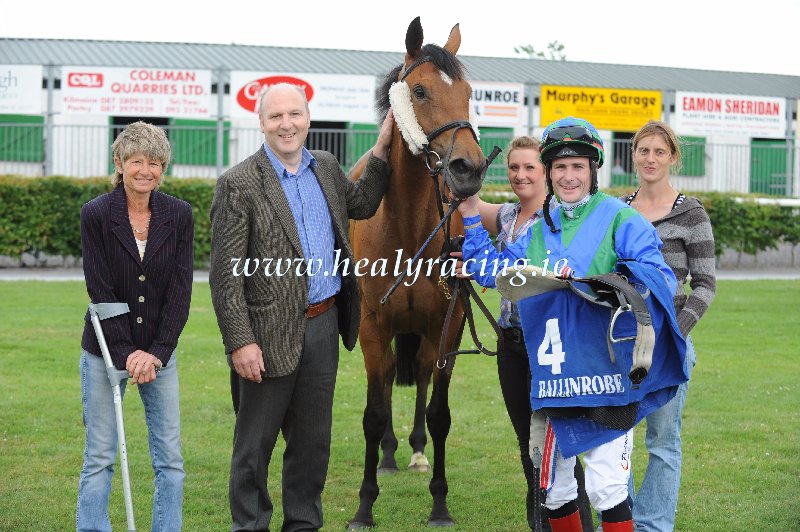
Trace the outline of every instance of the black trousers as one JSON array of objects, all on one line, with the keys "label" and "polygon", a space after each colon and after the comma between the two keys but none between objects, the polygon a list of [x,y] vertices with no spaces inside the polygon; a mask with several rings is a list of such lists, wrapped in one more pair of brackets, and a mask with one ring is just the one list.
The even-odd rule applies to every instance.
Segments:
[{"label": "black trousers", "polygon": [[[504,329],[503,351],[497,355],[498,374],[504,402],[517,437],[520,453],[520,459],[529,491],[537,485],[538,479],[533,479],[533,466],[529,451],[531,408],[530,398],[531,376],[529,358],[524,342],[518,329]],[[578,503],[585,529],[591,530],[592,520],[591,509],[585,489],[584,473],[580,460],[576,460],[575,477],[578,482]],[[528,503],[528,525],[533,529],[532,509]],[[543,516],[547,513],[542,511]]]},{"label": "black trousers", "polygon": [[298,368],[288,376],[263,379],[260,384],[238,377],[238,412],[236,422],[230,475],[229,498],[232,520],[231,531],[268,531],[273,509],[267,486],[269,463],[280,431],[287,445],[283,456],[282,493],[284,520],[281,531],[319,530],[323,523],[321,495],[326,479],[330,450],[333,399],[338,363],[338,338],[337,311],[335,306],[326,312],[308,321],[301,360]]}]

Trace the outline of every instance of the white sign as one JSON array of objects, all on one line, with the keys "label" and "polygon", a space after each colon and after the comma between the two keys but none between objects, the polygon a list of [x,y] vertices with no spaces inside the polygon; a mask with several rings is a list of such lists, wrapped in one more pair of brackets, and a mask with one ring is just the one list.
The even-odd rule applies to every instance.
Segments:
[{"label": "white sign", "polygon": [[472,92],[471,102],[475,111],[479,126],[514,127],[522,123],[524,104],[524,84],[495,82],[470,81]]},{"label": "white sign", "polygon": [[374,100],[376,84],[375,77],[371,76],[292,73],[233,71],[230,75],[230,108],[232,117],[253,117],[256,112],[257,98],[262,87],[280,83],[291,83],[304,87],[309,104],[309,111],[313,121],[332,121],[366,123],[375,124],[377,118],[374,109]]},{"label": "white sign", "polygon": [[780,98],[708,93],[676,92],[675,114],[674,127],[679,134],[704,136],[716,134],[762,138],[786,138],[786,99]]},{"label": "white sign", "polygon": [[0,65],[0,114],[42,114],[42,88],[43,70],[40,65]]},{"label": "white sign", "polygon": [[61,112],[65,114],[88,114],[122,116],[197,117],[208,118],[211,113],[211,71],[205,70],[165,69],[140,67],[132,68],[117,68],[67,66],[62,67],[61,92],[62,101]]}]

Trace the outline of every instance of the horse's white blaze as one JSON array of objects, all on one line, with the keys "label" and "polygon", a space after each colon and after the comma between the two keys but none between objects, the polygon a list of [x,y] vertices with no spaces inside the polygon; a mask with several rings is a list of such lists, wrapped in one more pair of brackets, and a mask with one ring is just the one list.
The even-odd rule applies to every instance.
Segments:
[{"label": "horse's white blaze", "polygon": [[421,452],[416,452],[412,454],[410,463],[408,467],[410,469],[415,469],[418,471],[425,472],[430,471],[430,465],[428,460],[425,455]]},{"label": "horse's white blaze", "polygon": [[451,86],[453,85],[453,80],[447,74],[442,71],[439,71],[441,79],[448,85]]}]

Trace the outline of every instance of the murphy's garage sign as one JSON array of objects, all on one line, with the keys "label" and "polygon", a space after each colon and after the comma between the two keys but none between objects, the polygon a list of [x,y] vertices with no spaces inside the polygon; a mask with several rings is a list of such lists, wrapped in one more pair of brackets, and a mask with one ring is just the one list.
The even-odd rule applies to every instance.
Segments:
[{"label": "murphy's garage sign", "polygon": [[650,119],[660,120],[662,112],[662,100],[661,91],[587,87],[542,85],[540,96],[541,126],[545,127],[554,121],[569,116],[584,118],[600,129],[622,132],[635,132]]}]

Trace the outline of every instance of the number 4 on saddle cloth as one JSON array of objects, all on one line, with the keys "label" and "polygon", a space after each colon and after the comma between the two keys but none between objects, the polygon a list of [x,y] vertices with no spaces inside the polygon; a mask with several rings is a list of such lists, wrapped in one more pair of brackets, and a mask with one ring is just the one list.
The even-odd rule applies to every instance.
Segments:
[{"label": "number 4 on saddle cloth", "polygon": [[517,302],[531,367],[531,407],[550,418],[560,451],[565,458],[576,455],[619,437],[651,412],[668,402],[675,394],[678,385],[688,380],[685,354],[686,346],[677,324],[673,301],[673,291],[662,272],[652,266],[632,261],[619,261],[615,273],[583,278],[560,278],[535,266],[505,268],[497,278],[496,286],[504,297]]}]

